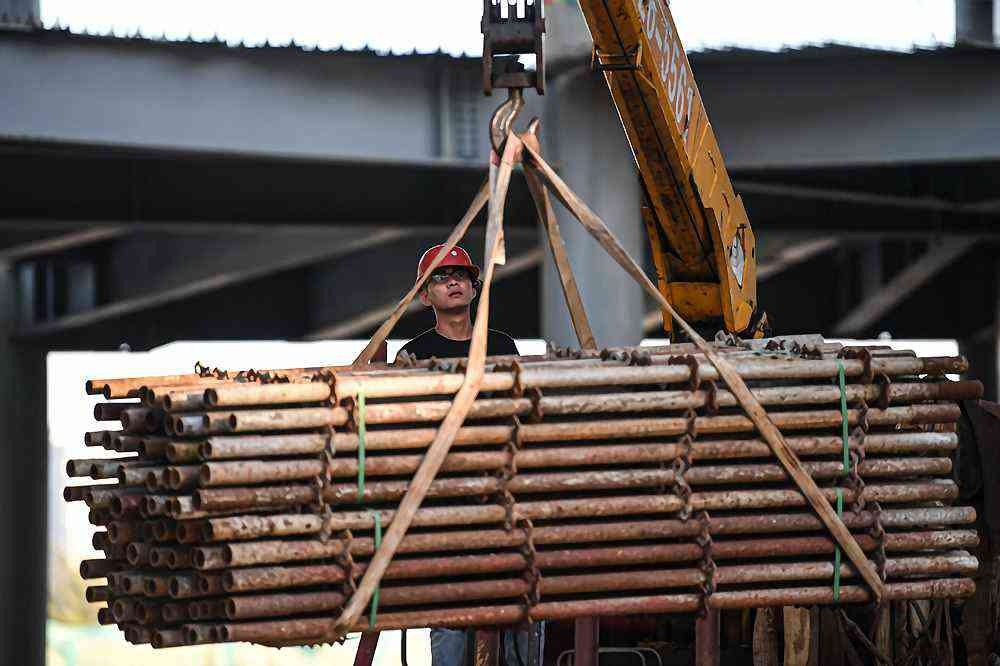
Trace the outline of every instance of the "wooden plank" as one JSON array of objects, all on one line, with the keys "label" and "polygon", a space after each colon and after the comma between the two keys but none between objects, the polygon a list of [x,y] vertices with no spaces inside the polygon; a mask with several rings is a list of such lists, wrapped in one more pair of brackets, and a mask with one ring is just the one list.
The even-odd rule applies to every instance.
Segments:
[{"label": "wooden plank", "polygon": [[730,389],[786,471],[869,586],[876,601],[880,602],[883,595],[883,584],[874,567],[822,493],[795,453],[787,446],[781,433],[731,364],[720,356],[690,325],[679,316],[666,299],[655,287],[638,264],[628,254],[602,220],[580,200],[531,146],[524,145],[524,150],[530,158],[525,167],[536,171],[551,190],[621,267],[635,279],[659,304],[663,310],[669,313],[717,370],[720,377]]},{"label": "wooden plank", "polygon": [[464,380],[422,461],[397,509],[380,546],[373,555],[358,587],[338,618],[332,622],[328,637],[331,642],[345,635],[358,620],[383,576],[451,447],[454,439],[477,395],[484,375],[488,329],[490,287],[495,269],[501,256],[503,235],[502,230],[504,206],[513,166],[520,158],[522,142],[515,136],[509,135],[497,173],[494,191],[489,193],[491,202],[486,232],[487,243],[484,249],[485,265],[482,279],[483,285],[476,316]]},{"label": "wooden plank", "polygon": [[463,238],[467,230],[489,198],[488,183],[483,183],[480,187],[469,208],[445,242],[445,246],[423,274],[419,276],[411,289],[399,302],[394,310],[377,331],[352,364],[355,368],[370,363],[379,346],[384,342],[398,321],[406,312],[407,308],[429,276],[445,258],[450,250]]},{"label": "wooden plank", "polygon": [[754,621],[752,651],[753,666],[781,666],[779,652],[777,630],[777,617],[778,609],[770,607],[757,609],[756,616]]},{"label": "wooden plank", "polygon": [[784,648],[784,666],[809,666],[812,633],[811,628],[811,617],[809,608],[787,606],[782,608],[783,614]]}]

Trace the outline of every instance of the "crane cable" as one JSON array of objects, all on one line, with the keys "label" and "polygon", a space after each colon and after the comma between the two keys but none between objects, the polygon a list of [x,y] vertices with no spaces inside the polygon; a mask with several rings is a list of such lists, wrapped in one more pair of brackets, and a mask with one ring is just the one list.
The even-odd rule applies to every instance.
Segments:
[{"label": "crane cable", "polygon": [[[667,169],[675,187],[680,196],[684,209],[688,216],[688,221],[697,239],[702,252],[702,257],[708,266],[710,271],[717,281],[720,277],[707,247],[694,220],[694,215],[683,193],[676,173],[671,169]],[[651,126],[655,129],[655,123],[647,101],[644,96],[634,69],[633,67],[630,71],[638,95]],[[626,48],[611,11],[607,0],[601,0],[610,24],[621,49],[622,54],[626,54]],[[654,131],[658,147],[664,162],[669,163],[666,149],[658,132]]]}]

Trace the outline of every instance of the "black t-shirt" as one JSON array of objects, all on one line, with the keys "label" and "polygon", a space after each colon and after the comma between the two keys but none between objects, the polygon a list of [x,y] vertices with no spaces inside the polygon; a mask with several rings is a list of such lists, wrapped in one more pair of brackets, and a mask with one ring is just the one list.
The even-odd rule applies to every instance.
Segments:
[{"label": "black t-shirt", "polygon": [[[468,357],[472,339],[463,341],[449,339],[441,335],[434,329],[429,329],[411,340],[401,348],[400,352],[404,351],[415,356],[419,360],[425,360],[432,357],[441,358],[447,358]],[[489,329],[487,343],[487,356],[515,355],[519,353],[513,338],[502,332]]]}]

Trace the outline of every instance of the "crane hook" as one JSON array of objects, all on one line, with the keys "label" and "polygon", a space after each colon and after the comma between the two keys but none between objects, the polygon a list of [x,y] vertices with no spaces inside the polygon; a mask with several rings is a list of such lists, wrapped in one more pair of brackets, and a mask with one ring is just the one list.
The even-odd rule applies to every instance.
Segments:
[{"label": "crane hook", "polygon": [[502,148],[507,136],[516,118],[524,107],[522,88],[509,88],[508,93],[508,99],[496,108],[492,116],[490,124],[490,136],[493,149],[498,154],[502,153]]}]

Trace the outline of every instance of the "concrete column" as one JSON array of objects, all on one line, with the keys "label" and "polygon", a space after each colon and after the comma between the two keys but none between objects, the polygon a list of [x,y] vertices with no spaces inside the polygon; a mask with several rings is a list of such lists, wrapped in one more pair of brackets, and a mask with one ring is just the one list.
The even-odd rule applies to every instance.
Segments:
[{"label": "concrete column", "polygon": [[[555,166],[564,180],[607,224],[633,258],[641,262],[646,241],[640,210],[641,190],[633,157],[603,77],[585,67],[577,67],[549,80],[545,114],[542,119],[542,132],[547,160]],[[642,336],[643,296],[640,288],[605,252],[557,201],[555,205],[562,234],[588,316],[599,346],[637,344]],[[542,280],[542,336],[559,345],[578,345],[562,293],[557,273],[549,260],[544,270]]]},{"label": "concrete column", "polygon": [[1000,3],[995,0],[956,0],[956,42],[973,42],[994,44],[1000,42]]},{"label": "concrete column", "polygon": [[45,631],[47,592],[47,509],[46,505],[47,451],[45,351],[12,341],[11,337],[17,296],[16,281],[10,266],[0,263],[0,429],[3,433],[2,446],[3,463],[0,467],[0,575],[0,593],[6,601],[0,609],[0,663],[24,666],[42,666],[45,662]]}]

